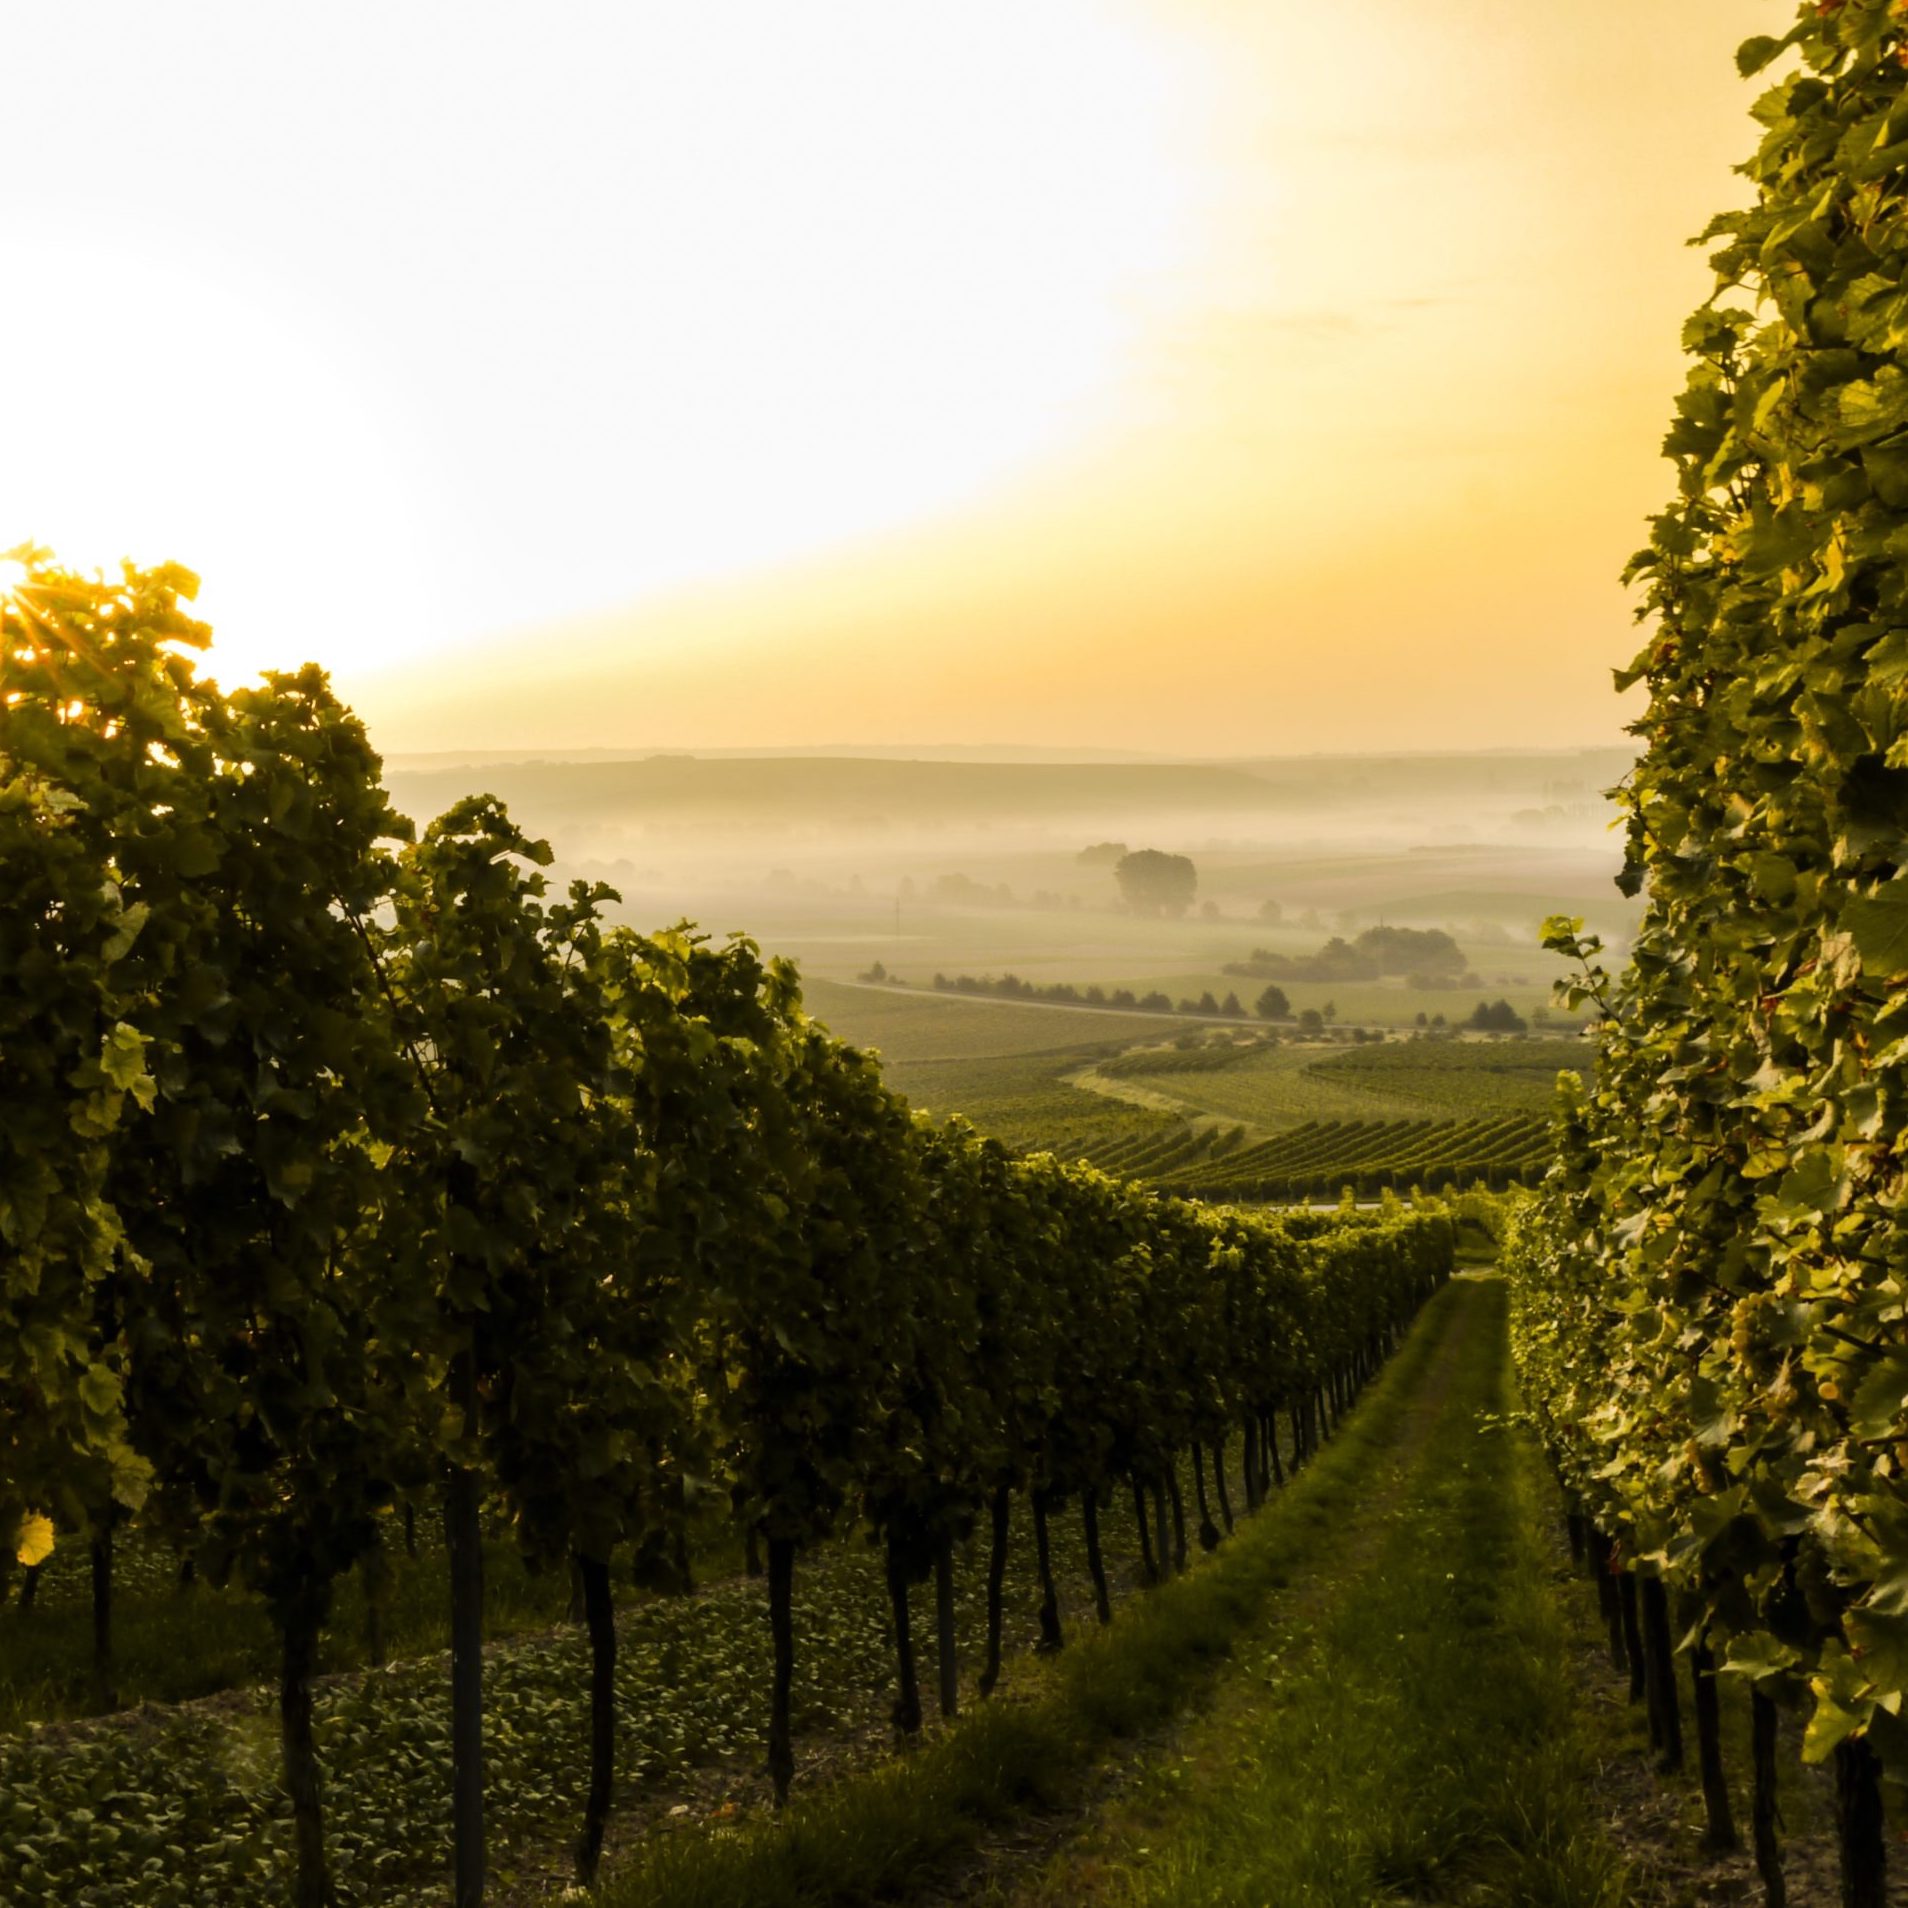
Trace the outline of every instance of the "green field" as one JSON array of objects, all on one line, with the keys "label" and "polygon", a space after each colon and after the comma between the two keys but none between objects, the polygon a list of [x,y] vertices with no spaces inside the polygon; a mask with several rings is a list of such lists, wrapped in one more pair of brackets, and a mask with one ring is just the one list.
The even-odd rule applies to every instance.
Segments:
[{"label": "green field", "polygon": [[1250,1606],[1249,1626],[1227,1652],[1231,1673],[1181,1728],[1136,1748],[1125,1770],[1045,1844],[1031,1837],[996,1863],[986,1908],[1352,1907],[1385,1902],[1593,1908],[1661,1901],[1631,1891],[1607,1825],[1599,1750],[1574,1701],[1568,1616],[1546,1545],[1549,1499],[1535,1457],[1519,1439],[1480,1436],[1480,1426],[1505,1408],[1501,1290],[1464,1284],[1426,1325],[1444,1330],[1435,1378],[1386,1390],[1348,1428],[1357,1440],[1390,1408],[1400,1413],[1359,1474],[1358,1488],[1332,1507],[1310,1555],[1287,1564]]},{"label": "green field", "polygon": [[1275,1202],[1333,1196],[1347,1186],[1364,1198],[1386,1190],[1439,1189],[1482,1182],[1496,1189],[1535,1175],[1546,1164],[1551,1147],[1547,1123],[1536,1114],[1512,1112],[1471,1119],[1423,1119],[1311,1122],[1253,1146],[1220,1147],[1151,1175],[1163,1189],[1216,1199]]},{"label": "green field", "polygon": [[1007,1055],[1112,1051],[1161,1035],[1162,1016],[1002,1002],[923,992],[910,993],[805,977],[802,990],[809,1010],[838,1034],[881,1054],[888,1070],[915,1063],[987,1059]]},{"label": "green field", "polygon": [[1334,1197],[1347,1184],[1364,1197],[1388,1187],[1510,1182],[1535,1176],[1548,1158],[1547,1111],[1559,1070],[1583,1064],[1584,1048],[1576,1039],[1409,1041],[1360,1046],[1321,1042],[1271,1044],[1231,1028],[1161,1024],[1161,1018],[813,982],[806,989],[809,1006],[840,1035],[882,1052],[885,1075],[915,1106],[936,1115],[959,1114],[1009,1145],[1076,1158],[1180,1192],[1213,1199],[1282,1201]]},{"label": "green field", "polygon": [[[1265,982],[1224,971],[1264,947],[1295,958],[1313,954],[1333,934],[1367,925],[1384,910],[1381,902],[1320,917],[1317,925],[1267,925],[1242,906],[1215,917],[1147,918],[1119,912],[1101,900],[1085,907],[944,907],[917,900],[896,906],[871,896],[724,894],[656,903],[634,894],[623,912],[640,926],[687,913],[719,932],[745,928],[767,948],[796,958],[805,975],[847,982],[879,959],[890,972],[926,994],[936,975],[1017,976],[1037,983],[1163,991],[1174,1002],[1210,991],[1220,1000],[1233,991],[1249,1009]],[[1421,1015],[1461,1022],[1481,999],[1507,998],[1520,1013],[1556,1012],[1550,990],[1563,965],[1535,943],[1535,930],[1546,909],[1584,914],[1593,904],[1585,891],[1500,897],[1498,915],[1449,923],[1475,977],[1458,986],[1414,986],[1401,979],[1280,980],[1294,1012],[1332,1007],[1340,1024],[1408,1030]],[[1020,893],[1036,882],[1073,880],[1063,862],[1021,873],[1021,864],[968,862],[989,878],[1013,874]],[[1399,860],[1372,857],[1362,876],[1374,898]]]},{"label": "green field", "polygon": [[1115,1060],[1102,1070],[1112,1079],[1133,1079],[1180,1105],[1189,1116],[1212,1115],[1272,1133],[1318,1121],[1420,1116],[1422,1107],[1404,1096],[1389,1096],[1377,1087],[1339,1077],[1330,1063],[1345,1056],[1341,1050],[1307,1044],[1243,1049],[1213,1067],[1204,1053],[1144,1052]]},{"label": "green field", "polygon": [[1178,1158],[1191,1157],[1187,1121],[1177,1112],[1152,1110],[1066,1084],[1066,1077],[1117,1057],[1137,1039],[1158,1035],[1159,1017],[993,1002],[946,995],[906,994],[811,980],[804,988],[807,1005],[838,1034],[882,1054],[884,1076],[918,1108],[938,1116],[960,1114],[1009,1145],[1108,1163],[1154,1145]]},{"label": "green field", "polygon": [[1325,1120],[1450,1120],[1510,1110],[1541,1114],[1550,1105],[1559,1071],[1584,1065],[1585,1048],[1576,1039],[1517,1041],[1413,1041],[1347,1048],[1298,1045],[1141,1050],[1106,1063],[1099,1071],[1114,1079],[1135,1079],[1198,1114],[1209,1114],[1276,1131]]}]

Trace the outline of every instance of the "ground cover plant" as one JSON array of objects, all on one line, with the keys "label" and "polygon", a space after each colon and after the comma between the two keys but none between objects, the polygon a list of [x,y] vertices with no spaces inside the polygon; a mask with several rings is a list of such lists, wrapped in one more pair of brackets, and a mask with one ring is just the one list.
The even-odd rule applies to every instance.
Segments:
[{"label": "ground cover plant", "polygon": [[[274,1678],[278,1644],[267,1611],[239,1585],[222,1587],[182,1576],[178,1554],[162,1537],[133,1528],[122,1532],[113,1553],[111,1627],[114,1692],[124,1705],[184,1702]],[[33,1723],[76,1719],[97,1713],[93,1586],[89,1547],[69,1542],[30,1572],[19,1572],[7,1607],[0,1611],[0,1733]],[[339,1586],[322,1640],[319,1674],[437,1650],[448,1642],[444,1604],[445,1556],[441,1523],[427,1511],[415,1532],[416,1556],[408,1556],[400,1535],[373,1586],[354,1573]],[[485,1547],[488,1631],[497,1638],[546,1627],[564,1618],[571,1598],[567,1573],[530,1570],[507,1531],[493,1531]],[[739,1548],[708,1533],[710,1568],[721,1569]]]},{"label": "ground cover plant", "polygon": [[[0,1789],[21,1839],[0,1854],[0,1885],[9,1901],[61,1903],[88,1891],[96,1903],[245,1902],[280,1888],[292,1853],[292,1825],[274,1754],[273,1696],[253,1686],[229,1702],[0,1740]],[[772,1673],[772,1645],[763,1582],[738,1574],[694,1596],[645,1599],[619,1625],[616,1667],[616,1761],[625,1805],[680,1795],[697,1769],[722,1769],[738,1793],[753,1794],[764,1751],[762,1692]],[[428,1652],[323,1688],[315,1700],[315,1734],[325,1771],[328,1831],[339,1901],[382,1903],[439,1901],[450,1847],[450,1693],[443,1656]],[[486,1771],[493,1832],[507,1849],[564,1848],[585,1803],[590,1773],[589,1641],[578,1625],[559,1623],[492,1648],[486,1662]],[[880,1555],[859,1537],[820,1550],[796,1586],[794,1616],[805,1642],[790,1694],[800,1734],[852,1765],[888,1742],[892,1681],[887,1594]],[[1006,1585],[1009,1647],[1025,1652],[1037,1642],[1039,1587],[1026,1508],[1018,1505]],[[958,1579],[956,1623],[969,1697],[988,1633],[984,1570],[971,1566]],[[1090,1607],[1093,1589],[1076,1518],[1051,1532],[1055,1580],[1069,1609]],[[1105,1564],[1121,1586],[1136,1580],[1139,1558],[1129,1521],[1108,1523]],[[7,1641],[30,1647],[31,1629]]]},{"label": "ground cover plant", "polygon": [[[144,1904],[148,1899],[241,1903],[277,1886],[290,1860],[292,1823],[276,1764],[272,1693],[241,1677],[234,1699],[0,1739],[0,1795],[21,1831],[21,1846],[0,1856],[8,1900]],[[624,1810],[653,1821],[686,1796],[699,1820],[771,1803],[761,1776],[765,1718],[758,1697],[773,1667],[764,1582],[737,1573],[689,1595],[640,1600],[620,1620],[616,1674],[618,1797]],[[449,1846],[449,1693],[443,1656],[432,1651],[323,1686],[314,1702],[340,1901],[384,1904],[437,1901]],[[486,1685],[491,1790],[503,1869],[520,1877],[560,1875],[589,1778],[588,1641],[576,1624],[527,1631],[490,1651]],[[797,1585],[795,1615],[809,1647],[797,1660],[792,1708],[800,1730],[836,1772],[873,1767],[891,1744],[892,1640],[881,1556],[859,1536],[819,1549]],[[1007,1694],[1017,1704],[1046,1683],[1037,1668],[1042,1590],[1028,1506],[1016,1503],[1005,1577]],[[956,1583],[956,1631],[964,1705],[974,1699],[988,1628],[985,1541],[971,1547]],[[1049,1537],[1053,1581],[1068,1618],[1091,1616],[1096,1592],[1080,1518],[1053,1519]],[[1117,1593],[1146,1582],[1144,1554],[1131,1515],[1108,1516],[1102,1530],[1103,1566]],[[178,1615],[177,1589],[150,1571],[152,1596]],[[1231,1502],[1243,1508],[1246,1479],[1230,1464]],[[1298,1451],[1286,1430],[1280,1465],[1296,1473]],[[7,1645],[32,1647],[32,1628],[15,1626]],[[1185,1461],[1178,1482],[1190,1502],[1196,1482]],[[188,1622],[178,1640],[191,1648],[197,1632]]]}]

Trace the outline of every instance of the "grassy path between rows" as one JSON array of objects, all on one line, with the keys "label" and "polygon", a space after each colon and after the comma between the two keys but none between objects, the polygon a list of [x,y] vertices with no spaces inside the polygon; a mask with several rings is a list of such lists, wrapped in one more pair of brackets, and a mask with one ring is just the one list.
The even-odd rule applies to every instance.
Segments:
[{"label": "grassy path between rows", "polygon": [[807,1798],[782,1821],[670,1838],[639,1853],[603,1890],[608,1902],[694,1908],[807,1908],[881,1900],[1052,1908],[1065,1904],[1353,1904],[1439,1901],[1603,1908],[1625,1900],[1619,1861],[1585,1806],[1596,1785],[1573,1720],[1566,1637],[1548,1579],[1540,1480],[1527,1445],[1486,1422],[1507,1409],[1503,1288],[1494,1280],[1459,1279],[1429,1306],[1397,1358],[1309,1468],[1202,1567],[1127,1610],[1111,1631],[1086,1637],[1019,1690],[932,1737],[908,1759]]},{"label": "grassy path between rows", "polygon": [[1518,1904],[1520,1908],[1603,1908],[1629,1899],[1619,1859],[1592,1812],[1597,1754],[1575,1725],[1568,1628],[1556,1603],[1544,1530],[1550,1508],[1529,1446],[1488,1422],[1507,1409],[1503,1288],[1493,1279],[1457,1281],[1439,1301],[1437,1357],[1367,1422],[1354,1418],[1346,1434],[1384,1433],[1358,1466],[1321,1468],[1291,1507],[1319,1533],[1301,1574],[1236,1641],[1228,1670],[1198,1714],[1136,1761],[1054,1852],[1000,1864],[960,1898],[1007,1908],[1173,1904],[1178,1908],[1363,1908],[1371,1902]]}]

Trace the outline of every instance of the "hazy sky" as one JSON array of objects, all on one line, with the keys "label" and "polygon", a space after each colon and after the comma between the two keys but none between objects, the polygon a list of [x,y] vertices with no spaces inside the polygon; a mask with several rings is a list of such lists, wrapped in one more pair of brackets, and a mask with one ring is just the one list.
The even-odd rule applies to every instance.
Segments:
[{"label": "hazy sky", "polygon": [[1753,143],[1733,46],[1792,17],[1786,0],[1360,0],[667,0],[338,0],[299,9],[244,0],[44,0],[9,13],[0,137],[0,546],[31,536],[85,562],[176,557],[202,571],[223,674],[319,657],[390,748],[1020,740],[1209,752],[1600,741],[1622,721],[1607,673],[1635,647],[1618,572],[1669,483],[1656,451],[1681,374],[1676,334],[1709,280],[1687,238],[1744,191],[1729,169]]}]

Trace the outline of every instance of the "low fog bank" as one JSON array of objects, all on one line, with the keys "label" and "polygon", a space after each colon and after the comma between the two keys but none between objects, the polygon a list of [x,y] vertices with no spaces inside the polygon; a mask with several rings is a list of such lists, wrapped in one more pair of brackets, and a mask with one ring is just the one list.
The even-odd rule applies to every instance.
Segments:
[{"label": "low fog bank", "polygon": [[[1477,973],[1494,971],[1498,950],[1532,951],[1545,913],[1580,913],[1620,947],[1636,914],[1613,886],[1622,848],[1606,793],[1631,766],[1625,751],[1604,749],[1176,762],[932,759],[879,753],[550,758],[391,766],[396,803],[420,821],[479,789],[498,794],[527,829],[552,841],[560,874],[606,880],[623,895],[622,916],[645,928],[688,917],[716,933],[745,932],[824,978],[852,979],[878,964],[924,986],[938,972],[1181,981],[1263,955],[1309,959],[1330,939],[1384,924],[1442,928],[1466,948]],[[1115,874],[1121,852],[1145,848],[1190,859],[1197,885],[1186,905],[1158,912],[1132,905]]]},{"label": "low fog bank", "polygon": [[859,756],[656,755],[640,759],[499,760],[424,767],[393,765],[390,780],[400,807],[424,817],[478,787],[500,795],[525,826],[552,839],[566,859],[625,863],[666,880],[749,881],[777,866],[816,876],[900,876],[920,862],[948,863],[966,855],[1041,854],[1117,839],[1183,852],[1284,854],[1307,846],[1401,852],[1416,848],[1543,847],[1613,856],[1607,791],[1630,767],[1624,751],[1606,749],[1554,753],[1290,758],[1221,763],[1010,762]]}]

